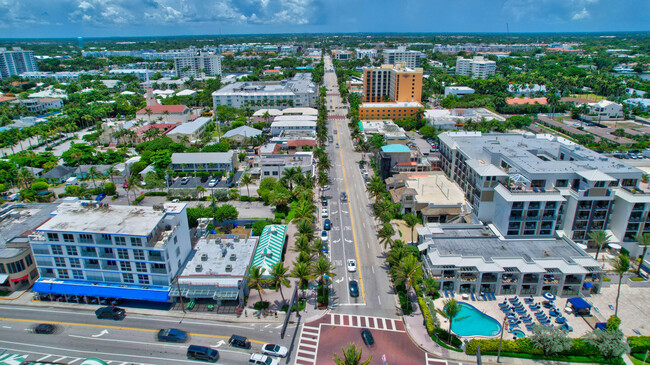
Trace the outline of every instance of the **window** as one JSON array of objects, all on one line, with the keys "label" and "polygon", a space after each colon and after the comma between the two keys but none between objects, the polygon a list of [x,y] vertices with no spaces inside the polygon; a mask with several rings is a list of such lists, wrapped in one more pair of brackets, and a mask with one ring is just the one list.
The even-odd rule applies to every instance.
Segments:
[{"label": "window", "polygon": [[149,276],[147,275],[142,274],[138,274],[138,282],[141,284],[149,284]]},{"label": "window", "polygon": [[57,233],[47,233],[48,240],[51,241],[59,241],[59,237]]},{"label": "window", "polygon": [[178,236],[174,236],[174,243],[175,245],[178,241]]},{"label": "window", "polygon": [[142,246],[142,239],[139,237],[131,237],[130,240],[132,246]]},{"label": "window", "polygon": [[55,255],[63,255],[63,251],[61,246],[59,245],[52,245],[51,248],[52,254]]},{"label": "window", "polygon": [[176,250],[176,255],[177,257],[180,256],[180,247],[177,247]]},{"label": "window", "polygon": [[58,274],[58,277],[64,279],[69,279],[69,275],[68,270],[59,269],[57,270]]},{"label": "window", "polygon": [[101,236],[102,240],[107,241],[111,241],[111,235],[107,234],[101,234]]},{"label": "window", "polygon": [[74,279],[76,279],[83,280],[84,278],[83,272],[80,270],[70,270],[72,271],[72,275]]},{"label": "window", "polygon": [[106,263],[107,266],[117,266],[117,261],[113,260],[107,260]]},{"label": "window", "polygon": [[122,274],[123,282],[128,283],[134,283],[134,281],[133,274],[130,274],[124,273]]},{"label": "window", "polygon": [[5,266],[4,264],[0,263],[0,274],[4,274],[6,273]]},{"label": "window", "polygon": [[104,254],[104,256],[109,256],[114,257],[113,253],[113,249],[111,248],[103,248]]},{"label": "window", "polygon": [[80,268],[81,267],[80,260],[76,258],[71,258],[69,259],[70,267],[76,268]]},{"label": "window", "polygon": [[33,262],[32,256],[29,254],[25,257],[25,261],[27,266],[31,266]]},{"label": "window", "polygon": [[85,243],[92,243],[94,242],[93,237],[91,234],[80,234],[79,236],[80,242]]},{"label": "window", "polygon": [[135,263],[137,273],[138,272],[147,272],[147,270],[146,263],[138,262]]},{"label": "window", "polygon": [[153,270],[157,270],[166,272],[166,264],[151,264],[152,271]]},{"label": "window", "polygon": [[10,263],[7,264],[7,269],[9,273],[10,274],[17,273],[21,271],[25,270],[25,268],[22,260],[20,260]]},{"label": "window", "polygon": [[68,255],[73,256],[77,256],[78,254],[77,247],[73,246],[66,246],[66,250]]},{"label": "window", "polygon": [[72,234],[68,234],[64,233],[63,236],[64,242],[71,243],[75,242],[74,239],[74,235]]},{"label": "window", "polygon": [[65,259],[60,257],[54,257],[54,260],[55,266],[60,267],[66,267]]},{"label": "window", "polygon": [[128,260],[129,258],[128,250],[126,249],[117,249],[118,257],[120,259],[124,259]]},{"label": "window", "polygon": [[117,236],[115,238],[115,244],[118,245],[126,245],[126,239],[125,237]]},{"label": "window", "polygon": [[135,250],[133,251],[134,259],[137,260],[145,260],[145,255],[144,250]]},{"label": "window", "polygon": [[120,261],[120,267],[121,271],[132,271],[131,264],[130,262]]}]

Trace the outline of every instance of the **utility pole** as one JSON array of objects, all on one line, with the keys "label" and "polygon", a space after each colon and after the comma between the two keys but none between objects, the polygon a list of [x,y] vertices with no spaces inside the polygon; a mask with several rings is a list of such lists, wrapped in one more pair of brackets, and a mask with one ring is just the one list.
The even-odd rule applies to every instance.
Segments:
[{"label": "utility pole", "polygon": [[500,355],[502,347],[503,336],[505,331],[505,326],[507,321],[507,317],[504,317],[503,324],[501,329],[501,333],[499,342],[497,359],[496,362],[499,363],[500,361]]}]

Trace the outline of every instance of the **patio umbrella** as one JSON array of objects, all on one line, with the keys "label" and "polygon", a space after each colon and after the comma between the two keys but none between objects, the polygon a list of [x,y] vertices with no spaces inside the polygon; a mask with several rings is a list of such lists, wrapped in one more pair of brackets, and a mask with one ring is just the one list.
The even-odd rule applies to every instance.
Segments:
[{"label": "patio umbrella", "polygon": [[543,294],[543,297],[548,300],[551,301],[555,300],[556,296],[550,293],[551,292],[547,292]]}]

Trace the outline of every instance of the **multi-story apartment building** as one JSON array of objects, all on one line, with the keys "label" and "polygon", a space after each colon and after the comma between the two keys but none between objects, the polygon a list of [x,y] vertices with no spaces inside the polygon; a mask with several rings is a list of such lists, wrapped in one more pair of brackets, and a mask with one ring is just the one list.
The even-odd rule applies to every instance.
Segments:
[{"label": "multi-story apartment building", "polygon": [[332,54],[333,58],[340,61],[344,61],[349,60],[353,58],[353,53],[352,51],[344,50],[332,50]]},{"label": "multi-story apartment building", "polygon": [[360,59],[367,57],[371,60],[374,60],[377,56],[377,50],[373,48],[369,49],[357,49],[359,48],[355,49],[355,58]]},{"label": "multi-story apartment building", "polygon": [[418,102],[379,102],[375,103],[364,103],[359,106],[359,119],[371,119],[375,120],[379,119],[384,120],[384,119],[401,120],[408,118],[414,118],[419,110],[420,110],[424,107]]},{"label": "multi-story apartment building", "polygon": [[317,89],[315,84],[311,80],[311,74],[303,73],[298,73],[291,80],[287,81],[247,82],[236,82],[226,85],[212,94],[214,108],[220,105],[225,105],[238,108],[244,106],[256,109],[277,105],[308,107],[315,105],[317,98]]},{"label": "multi-story apartment building", "polygon": [[476,56],[472,59],[466,59],[462,57],[458,57],[456,63],[456,75],[470,76],[473,78],[479,78],[484,79],[491,74],[495,74],[496,68],[496,62],[494,61],[488,60],[481,56]]},{"label": "multi-story apartment building", "polygon": [[39,71],[34,57],[33,51],[25,51],[18,47],[13,47],[11,51],[7,50],[6,48],[0,47],[0,79],[4,79],[14,75],[19,75],[26,72],[30,72]]},{"label": "multi-story apartment building", "polygon": [[45,295],[88,296],[110,298],[167,301],[170,283],[183,266],[191,248],[190,236],[185,203],[167,203],[155,207],[123,206],[88,201],[65,202],[58,206],[54,216],[36,229],[29,239],[40,277],[32,289],[36,292]]},{"label": "multi-story apartment building", "polygon": [[421,52],[413,50],[407,50],[405,46],[401,46],[396,49],[387,49],[383,50],[383,59],[385,64],[391,64],[404,63],[407,67],[411,68],[415,68],[420,66],[420,59],[427,57]]},{"label": "multi-story apartment building", "polygon": [[404,64],[387,64],[380,67],[366,68],[363,71],[363,101],[373,103],[386,101],[386,98],[396,102],[420,102],[422,95],[422,84],[423,70],[420,68],[413,69],[405,67]]},{"label": "multi-story apartment building", "polygon": [[174,66],[177,78],[186,78],[191,76],[195,77],[214,76],[222,74],[221,61],[220,54],[201,53],[193,56],[182,56],[174,58]]},{"label": "multi-story apartment building", "polygon": [[[646,216],[632,213],[646,210],[636,204],[638,199],[650,201],[628,192],[637,191],[643,171],[604,156],[562,138],[550,135],[482,134],[478,132],[445,132],[440,135],[440,149],[443,171],[463,189],[479,220],[493,224],[505,237],[553,237],[556,231],[561,231],[569,238],[577,242],[588,242],[590,231],[610,229],[622,238],[645,230],[645,225],[628,226],[627,219],[633,216],[635,224],[645,222]],[[614,199],[623,201],[616,209],[620,210],[620,216],[612,217]]]}]

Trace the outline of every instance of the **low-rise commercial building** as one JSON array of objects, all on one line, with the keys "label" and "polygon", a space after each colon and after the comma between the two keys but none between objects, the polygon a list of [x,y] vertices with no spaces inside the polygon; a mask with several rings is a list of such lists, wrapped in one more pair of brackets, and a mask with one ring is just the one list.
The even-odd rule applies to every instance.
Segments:
[{"label": "low-rise commercial building", "polygon": [[485,108],[473,108],[471,109],[429,109],[425,111],[424,118],[430,122],[435,127],[440,130],[447,130],[458,129],[469,121],[479,122],[483,120],[496,120],[500,122],[505,122],[505,118]]},{"label": "low-rise commercial building", "polygon": [[207,127],[211,122],[211,117],[199,117],[193,121],[180,124],[173,128],[172,130],[168,131],[166,135],[174,141],[174,142],[181,143],[188,145],[194,142],[202,137]]},{"label": "low-rise commercial building", "polygon": [[263,230],[253,256],[251,266],[256,266],[261,268],[264,277],[270,277],[270,273],[273,266],[282,261],[282,258],[285,250],[287,239],[287,225],[266,225]]},{"label": "low-rise commercial building", "polygon": [[284,131],[304,131],[315,132],[317,123],[315,118],[306,117],[300,116],[279,116],[275,119],[282,118],[282,121],[274,121],[270,126],[272,136],[277,136],[281,135]]},{"label": "low-rise commercial building", "polygon": [[380,152],[376,156],[376,161],[379,171],[379,176],[384,180],[396,174],[406,172],[414,172],[431,171],[431,163],[419,153],[416,149],[411,149],[403,144],[394,144],[392,145],[387,145],[382,147]]},{"label": "low-rise commercial building", "polygon": [[232,172],[237,168],[237,157],[234,150],[224,152],[208,152],[186,153],[172,153],[170,168],[176,172],[189,172],[193,173],[200,172],[206,172],[210,173],[217,172],[223,172],[227,173]]},{"label": "low-rise commercial building", "polygon": [[384,137],[386,144],[407,144],[410,140],[403,129],[397,125],[391,120],[377,120],[365,121],[361,120],[360,123],[361,130],[367,138],[373,135],[378,134]]},{"label": "low-rise commercial building", "polygon": [[453,96],[461,97],[464,95],[474,94],[475,90],[469,87],[463,86],[446,86],[444,90],[444,97],[446,97],[450,95],[455,95]]},{"label": "low-rise commercial building", "polygon": [[308,176],[313,176],[314,167],[313,152],[297,152],[293,154],[282,154],[260,155],[259,158],[259,166],[261,170],[261,178],[270,177],[280,179],[283,175],[285,170],[291,168],[299,168],[302,172]]},{"label": "low-rise commercial building", "polygon": [[287,81],[235,82],[224,86],[220,89],[212,93],[214,108],[221,105],[225,105],[238,108],[242,107],[261,108],[275,105],[294,106],[306,107],[315,105],[317,97],[317,89],[315,84],[311,80],[311,74],[302,73],[298,73],[291,79]]},{"label": "low-rise commercial building", "polygon": [[184,123],[189,121],[191,117],[189,108],[184,105],[167,105],[156,104],[152,105],[149,105],[136,112],[136,119],[145,120],[149,122],[156,121],[161,121],[167,123]]}]

